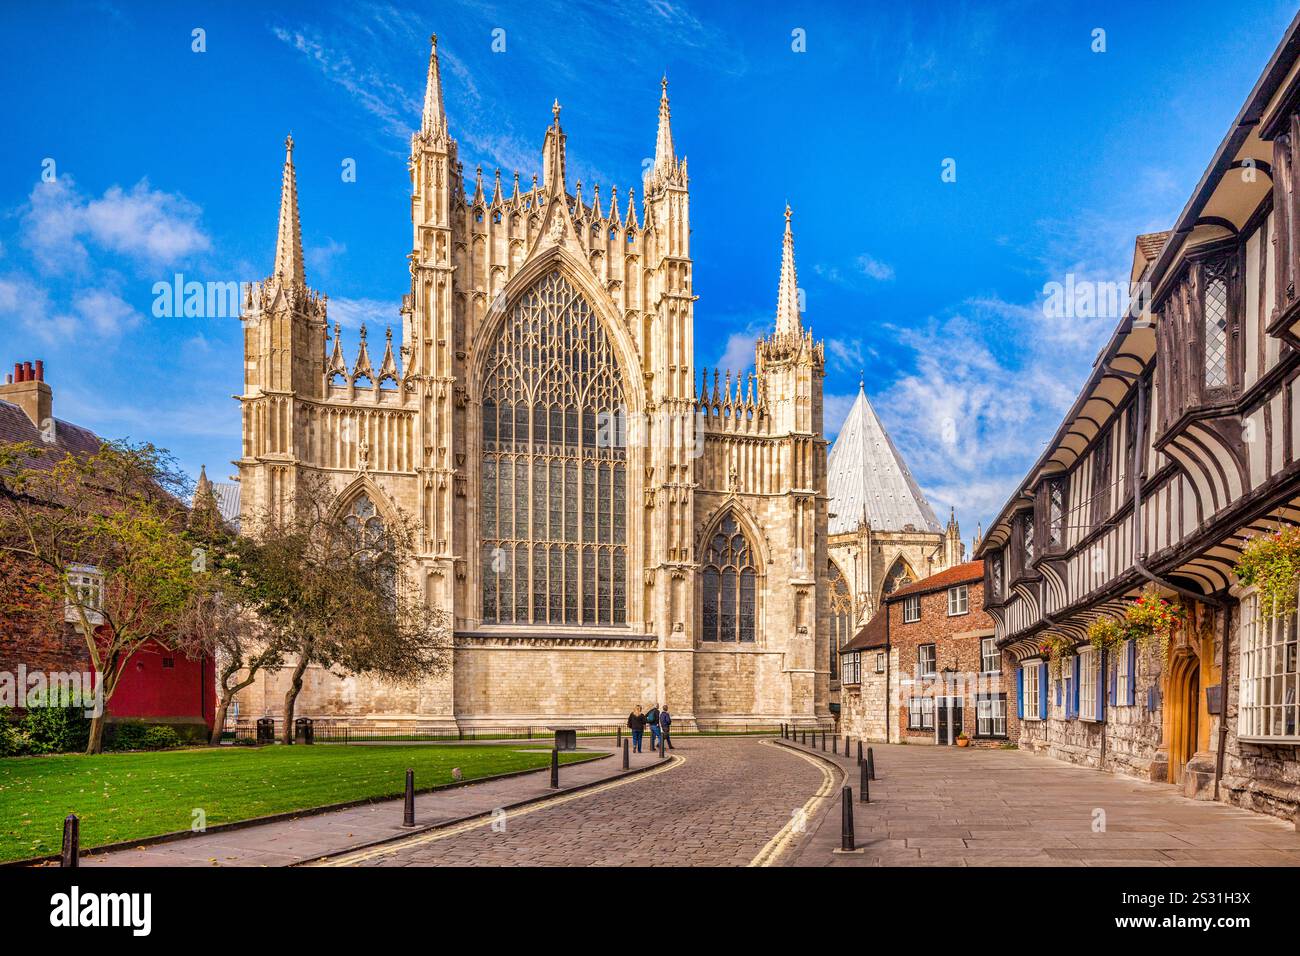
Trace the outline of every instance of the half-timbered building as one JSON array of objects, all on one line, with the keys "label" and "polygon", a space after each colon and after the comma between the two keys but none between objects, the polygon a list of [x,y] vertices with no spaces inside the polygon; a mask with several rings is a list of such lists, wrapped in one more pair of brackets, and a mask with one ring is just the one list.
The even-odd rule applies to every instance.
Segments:
[{"label": "half-timbered building", "polygon": [[[1022,746],[1070,761],[1179,785],[1190,796],[1219,799],[1282,815],[1294,813],[1300,789],[1296,615],[1262,616],[1256,591],[1242,586],[1234,570],[1246,541],[1300,519],[1300,418],[1296,413],[1300,336],[1300,195],[1295,148],[1300,139],[1300,46],[1296,18],[1242,107],[1170,231],[1137,237],[1132,270],[1132,303],[1110,337],[1062,424],[991,526],[977,552],[984,559],[986,604],[996,623],[997,643],[1018,666]],[[1088,639],[1090,623],[1106,616],[1122,621],[1141,592],[1156,592],[1186,614],[1165,641],[1095,648]],[[1045,645],[1074,646],[1051,665],[1047,665]]]}]

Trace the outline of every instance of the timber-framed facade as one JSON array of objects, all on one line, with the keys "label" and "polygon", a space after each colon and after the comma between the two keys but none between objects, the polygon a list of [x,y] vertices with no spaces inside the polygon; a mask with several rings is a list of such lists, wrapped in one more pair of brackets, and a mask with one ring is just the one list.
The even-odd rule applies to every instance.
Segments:
[{"label": "timber-framed facade", "polygon": [[[1291,816],[1300,800],[1296,619],[1261,618],[1256,595],[1233,572],[1246,541],[1300,521],[1300,421],[1296,380],[1300,370],[1300,307],[1299,181],[1293,154],[1300,132],[1300,44],[1294,20],[1170,232],[1138,237],[1132,267],[1133,303],[1114,331],[1064,422],[989,530],[976,553],[985,563],[986,606],[996,622],[998,644],[1019,668],[1021,745],[1067,760],[1179,785],[1186,794]],[[1184,609],[1187,620],[1173,630],[1167,647],[1142,651],[1129,642],[1103,651],[1090,647],[1087,628],[1101,616],[1121,617],[1142,591],[1151,589]],[[1063,666],[1048,666],[1043,647],[1053,639],[1076,648]]]}]

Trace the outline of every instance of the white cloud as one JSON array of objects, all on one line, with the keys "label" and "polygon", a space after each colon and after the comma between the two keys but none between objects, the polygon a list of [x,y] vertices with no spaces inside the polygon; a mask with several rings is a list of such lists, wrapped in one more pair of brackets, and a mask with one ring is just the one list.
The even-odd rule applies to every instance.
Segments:
[{"label": "white cloud", "polygon": [[65,175],[52,182],[39,182],[34,186],[22,218],[22,241],[43,273],[82,273],[92,264],[87,242],[145,265],[175,267],[194,254],[208,250],[212,244],[198,222],[202,210],[183,196],[152,189],[143,179],[128,191],[113,185],[100,198],[87,200],[78,193],[73,177]]},{"label": "white cloud", "polygon": [[72,296],[72,306],[83,321],[82,328],[88,326],[101,336],[119,335],[139,324],[140,316],[129,304],[114,292],[104,288],[80,290]]},{"label": "white cloud", "polygon": [[754,367],[755,347],[760,335],[756,332],[747,330],[730,334],[727,339],[725,347],[715,366],[724,373],[729,370],[738,373]]},{"label": "white cloud", "polygon": [[382,329],[389,326],[401,327],[400,302],[368,298],[356,298],[336,297],[329,300],[329,319],[348,329],[358,329],[364,322],[369,330]]},{"label": "white cloud", "polygon": [[890,281],[896,276],[893,267],[865,253],[857,257],[856,263],[860,271],[869,278],[881,281]]}]

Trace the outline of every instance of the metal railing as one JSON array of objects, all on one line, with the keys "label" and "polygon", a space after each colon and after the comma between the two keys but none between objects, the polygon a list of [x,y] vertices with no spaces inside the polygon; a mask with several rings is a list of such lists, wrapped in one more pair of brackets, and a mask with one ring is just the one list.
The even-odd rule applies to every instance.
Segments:
[{"label": "metal railing", "polygon": [[[340,718],[311,718],[312,738],[315,743],[357,744],[412,743],[438,743],[498,740],[548,741],[554,739],[555,727],[575,729],[579,738],[604,738],[629,735],[628,729],[621,724],[576,725],[558,718],[551,722],[532,725],[476,725],[460,727],[453,731],[444,726],[414,724],[389,726]],[[751,722],[722,722],[689,730],[670,730],[672,737],[741,736],[780,736],[782,722],[755,721]],[[228,722],[223,737],[228,741],[258,741],[258,719],[242,719],[237,722]],[[270,741],[275,742],[282,740],[284,727],[282,717],[260,717],[260,721],[271,721]],[[831,720],[798,725],[809,732],[834,733],[835,725]],[[652,735],[647,727],[646,739]]]}]

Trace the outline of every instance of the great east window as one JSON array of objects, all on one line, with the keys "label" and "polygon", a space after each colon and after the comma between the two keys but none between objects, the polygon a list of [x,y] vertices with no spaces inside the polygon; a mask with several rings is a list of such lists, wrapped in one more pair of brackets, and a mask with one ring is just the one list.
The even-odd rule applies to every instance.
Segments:
[{"label": "great east window", "polygon": [[607,334],[589,304],[558,272],[552,272],[521,298],[508,314],[488,357],[482,403],[483,433],[481,515],[482,620],[486,623],[589,625],[623,625],[626,621],[626,454],[621,427],[625,419],[625,403],[617,362]]}]

